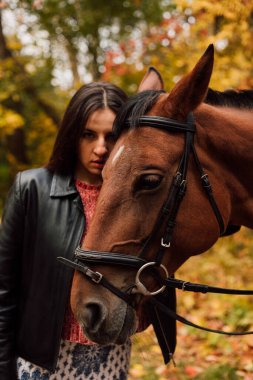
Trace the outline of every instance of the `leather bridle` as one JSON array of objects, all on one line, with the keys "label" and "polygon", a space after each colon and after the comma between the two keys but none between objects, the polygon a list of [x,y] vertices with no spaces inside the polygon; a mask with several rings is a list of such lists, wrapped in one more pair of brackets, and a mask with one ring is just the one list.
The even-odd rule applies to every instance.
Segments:
[{"label": "leather bridle", "polygon": [[[185,144],[183,153],[177,170],[169,190],[168,195],[160,211],[152,232],[146,241],[139,256],[127,255],[121,253],[109,252],[85,251],[78,247],[75,252],[73,261],[62,257],[57,257],[61,262],[76,270],[80,271],[86,275],[92,281],[103,286],[132,306],[133,306],[133,294],[141,294],[145,296],[149,296],[149,302],[156,308],[170,317],[181,322],[200,329],[207,331],[229,335],[240,335],[253,334],[253,331],[243,332],[228,332],[210,329],[199,326],[185,319],[166,306],[164,302],[159,301],[157,295],[171,288],[194,292],[245,295],[253,295],[253,290],[239,290],[215,287],[179,280],[169,276],[166,268],[162,263],[163,258],[167,248],[170,247],[176,220],[177,214],[186,190],[188,165],[190,154],[192,154],[200,177],[200,181],[209,201],[219,226],[221,237],[225,231],[224,222],[214,197],[211,185],[208,176],[204,171],[199,160],[194,145],[194,135],[196,131],[193,114],[189,113],[186,123],[163,117],[153,116],[143,116],[138,119],[138,126],[156,128],[171,133],[184,133],[185,137]],[[131,267],[137,270],[136,279],[135,283],[125,291],[117,288],[100,273],[92,270],[88,264],[103,265],[115,265]],[[150,292],[141,281],[141,275],[148,267],[151,271],[161,286],[157,291]],[[151,242],[157,235],[162,226],[165,226],[160,245],[155,258],[152,262],[148,262],[145,258]],[[158,272],[158,268],[165,273],[162,277]],[[131,119],[126,122],[129,128],[131,125]]]}]

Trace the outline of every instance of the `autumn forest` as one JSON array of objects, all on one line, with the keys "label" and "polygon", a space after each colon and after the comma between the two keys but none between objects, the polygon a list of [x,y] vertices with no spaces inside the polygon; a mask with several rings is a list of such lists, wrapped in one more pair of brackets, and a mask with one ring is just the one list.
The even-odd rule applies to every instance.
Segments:
[{"label": "autumn forest", "polygon": [[[147,68],[154,65],[163,76],[167,92],[186,73],[190,70],[209,44],[213,42],[215,49],[215,64],[210,87],[217,90],[238,89],[253,89],[253,0],[108,0],[0,0],[0,214],[8,191],[16,173],[27,168],[42,166],[47,162],[65,108],[70,98],[79,87],[94,80],[108,80],[122,87],[129,95],[134,94]],[[188,380],[226,380],[253,380],[253,336],[228,338],[197,331],[178,324],[178,346],[175,357],[177,367],[163,365],[162,358],[152,330],[135,336],[129,380]],[[179,271],[179,276],[189,281],[209,283],[215,286],[237,287],[253,289],[253,236],[251,230],[243,229],[237,234],[220,240],[217,245],[204,255],[190,259]],[[228,330],[253,330],[253,297],[241,297],[193,295],[178,293],[178,311],[196,323],[214,328],[222,328]]]}]

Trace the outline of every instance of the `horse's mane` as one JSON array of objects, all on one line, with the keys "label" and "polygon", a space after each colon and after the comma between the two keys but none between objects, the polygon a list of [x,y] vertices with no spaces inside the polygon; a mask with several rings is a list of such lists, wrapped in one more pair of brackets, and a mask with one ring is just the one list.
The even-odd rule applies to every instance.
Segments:
[{"label": "horse's mane", "polygon": [[[135,128],[138,124],[138,119],[149,111],[156,102],[160,94],[165,92],[164,91],[148,90],[137,94],[129,98],[129,99],[121,109],[117,115],[114,124],[114,131],[117,136],[124,130],[129,129],[125,121],[130,118],[131,120],[131,128]],[[222,92],[209,89],[204,102],[211,105],[221,106],[228,107],[249,109],[253,108],[253,90],[243,90],[237,91],[233,90],[229,90]]]},{"label": "horse's mane", "polygon": [[227,90],[223,92],[217,91],[210,89],[209,89],[205,99],[205,103],[212,105],[224,106],[228,107],[241,108],[253,108],[253,90],[238,90],[240,91],[232,90]]}]

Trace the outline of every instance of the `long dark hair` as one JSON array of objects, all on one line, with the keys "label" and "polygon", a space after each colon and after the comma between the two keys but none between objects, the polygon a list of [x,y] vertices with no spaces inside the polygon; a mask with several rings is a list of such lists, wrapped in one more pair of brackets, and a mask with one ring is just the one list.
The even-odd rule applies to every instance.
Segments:
[{"label": "long dark hair", "polygon": [[65,112],[62,122],[57,135],[51,156],[47,165],[45,166],[50,170],[62,174],[67,174],[69,175],[73,173],[77,159],[77,147],[88,119],[92,113],[99,109],[103,109],[108,108],[116,114],[127,99],[127,96],[122,89],[108,82],[94,82],[87,85],[82,86],[75,94],[70,101]]}]

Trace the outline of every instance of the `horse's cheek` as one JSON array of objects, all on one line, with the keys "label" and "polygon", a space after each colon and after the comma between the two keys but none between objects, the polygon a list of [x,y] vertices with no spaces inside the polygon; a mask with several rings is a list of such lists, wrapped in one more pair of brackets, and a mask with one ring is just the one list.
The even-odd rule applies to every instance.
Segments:
[{"label": "horse's cheek", "polygon": [[72,311],[75,314],[73,315],[77,315],[78,311],[78,309],[80,306],[82,302],[82,299],[84,295],[85,289],[83,283],[82,274],[79,272],[75,271],[73,278],[70,296],[70,304]]}]

